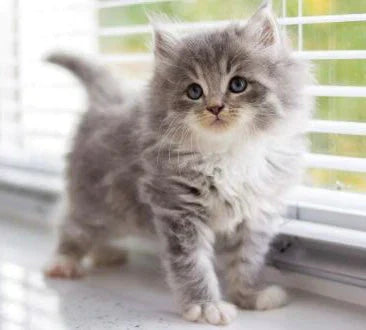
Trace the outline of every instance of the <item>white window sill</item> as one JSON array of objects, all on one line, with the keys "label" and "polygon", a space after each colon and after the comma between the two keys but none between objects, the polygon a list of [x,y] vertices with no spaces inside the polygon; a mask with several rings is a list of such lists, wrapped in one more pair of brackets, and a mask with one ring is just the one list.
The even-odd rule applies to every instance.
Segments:
[{"label": "white window sill", "polygon": [[[211,329],[213,327],[199,324],[189,324],[180,319],[170,293],[164,284],[159,268],[158,259],[137,253],[128,264],[116,269],[95,271],[87,277],[79,281],[45,281],[41,275],[40,270],[52,250],[53,240],[48,232],[36,226],[25,227],[24,223],[10,222],[0,218],[0,229],[3,235],[0,244],[0,329],[21,329],[27,326],[32,329],[50,328],[58,330],[75,329],[177,329]],[[366,309],[363,307],[319,296],[312,293],[297,291],[291,291],[291,303],[282,309],[266,312],[255,312],[241,311],[237,320],[225,329],[313,329],[341,329],[364,330],[366,321]],[[285,277],[273,270],[266,274],[273,280],[285,280],[289,286],[297,287],[305,284],[299,276]],[[310,291],[317,291],[317,286],[324,288],[324,283],[307,285],[303,288]]]}]

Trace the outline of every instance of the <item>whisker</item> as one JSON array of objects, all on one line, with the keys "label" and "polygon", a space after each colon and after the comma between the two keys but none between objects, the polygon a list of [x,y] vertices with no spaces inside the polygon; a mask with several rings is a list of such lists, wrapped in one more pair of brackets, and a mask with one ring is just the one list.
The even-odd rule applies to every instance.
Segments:
[{"label": "whisker", "polygon": [[161,138],[159,142],[159,145],[157,159],[157,165],[159,162],[159,160],[161,149],[164,143],[174,131],[174,125],[179,118],[178,114],[177,116],[173,116],[173,117],[168,126],[165,132]]},{"label": "whisker", "polygon": [[171,152],[172,142],[173,144],[175,134],[182,128],[182,125],[178,126],[175,130],[174,133],[171,138],[171,140],[169,144],[168,155],[169,163],[171,163]]}]

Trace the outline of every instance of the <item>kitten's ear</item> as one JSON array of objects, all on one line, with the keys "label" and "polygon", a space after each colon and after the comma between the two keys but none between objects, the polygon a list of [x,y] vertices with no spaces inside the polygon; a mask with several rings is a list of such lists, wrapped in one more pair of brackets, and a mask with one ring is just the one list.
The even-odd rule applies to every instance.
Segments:
[{"label": "kitten's ear", "polygon": [[160,14],[150,14],[149,17],[150,22],[153,28],[153,44],[154,54],[156,59],[161,60],[165,62],[169,61],[175,56],[176,52],[176,47],[178,43],[178,39],[176,37],[173,32],[167,31],[169,26],[171,31],[173,24],[175,23],[166,17]]},{"label": "kitten's ear", "polygon": [[154,54],[157,59],[167,60],[171,60],[174,56],[176,51],[177,40],[174,35],[169,32],[166,31],[161,29],[156,29],[154,26]]},{"label": "kitten's ear", "polygon": [[266,1],[248,21],[245,27],[245,31],[249,36],[253,40],[259,45],[265,48],[279,44],[281,41],[281,36],[280,31],[277,24],[276,19],[272,11],[269,1]]}]

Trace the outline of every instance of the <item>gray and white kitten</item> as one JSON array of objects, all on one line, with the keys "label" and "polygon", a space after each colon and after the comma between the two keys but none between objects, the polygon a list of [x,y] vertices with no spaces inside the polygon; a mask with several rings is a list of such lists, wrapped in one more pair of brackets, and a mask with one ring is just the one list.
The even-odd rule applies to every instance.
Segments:
[{"label": "gray and white kitten", "polygon": [[[155,26],[154,54],[155,60],[154,72],[147,90],[143,90],[134,98],[120,90],[116,81],[102,68],[73,56],[62,54],[53,55],[48,59],[73,71],[85,85],[90,98],[90,106],[80,125],[69,157],[68,170],[68,213],[63,222],[56,254],[45,272],[51,277],[71,277],[80,275],[80,263],[83,257],[91,255],[100,263],[112,261],[119,257],[109,244],[111,239],[132,234],[155,235],[161,244],[162,260],[170,286],[179,301],[184,319],[192,321],[203,321],[213,324],[226,324],[235,318],[237,308],[265,310],[282,306],[286,300],[286,293],[277,286],[262,287],[257,280],[271,241],[281,221],[283,195],[298,179],[302,171],[306,124],[312,108],[312,101],[303,89],[310,80],[307,65],[293,55],[268,6],[264,4],[245,26],[234,23],[222,28],[176,37],[159,26]],[[214,265],[214,260],[224,268],[225,297],[235,304],[224,302]]]}]

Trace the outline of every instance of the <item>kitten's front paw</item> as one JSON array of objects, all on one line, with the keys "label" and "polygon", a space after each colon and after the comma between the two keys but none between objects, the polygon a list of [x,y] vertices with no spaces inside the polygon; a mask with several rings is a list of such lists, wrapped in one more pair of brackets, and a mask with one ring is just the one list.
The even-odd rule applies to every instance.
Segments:
[{"label": "kitten's front paw", "polygon": [[274,285],[267,287],[260,291],[258,293],[255,306],[257,310],[268,310],[278,308],[283,306],[286,305],[288,301],[288,297],[286,292],[282,287]]},{"label": "kitten's front paw", "polygon": [[260,290],[254,292],[250,292],[246,293],[240,292],[234,295],[233,300],[237,306],[244,309],[265,310],[275,309],[285,305],[287,303],[288,299],[286,292],[283,288],[273,285]]},{"label": "kitten's front paw", "polygon": [[74,258],[67,256],[62,255],[58,255],[45,267],[44,274],[49,277],[58,278],[78,278],[84,275],[84,273],[80,264],[79,261]]},{"label": "kitten's front paw", "polygon": [[228,324],[236,318],[237,312],[236,307],[232,304],[228,303],[224,301],[219,301],[217,302],[210,302],[199,304],[192,304],[186,307],[183,312],[183,316],[186,320],[196,322],[204,322],[215,325],[224,325]]}]

